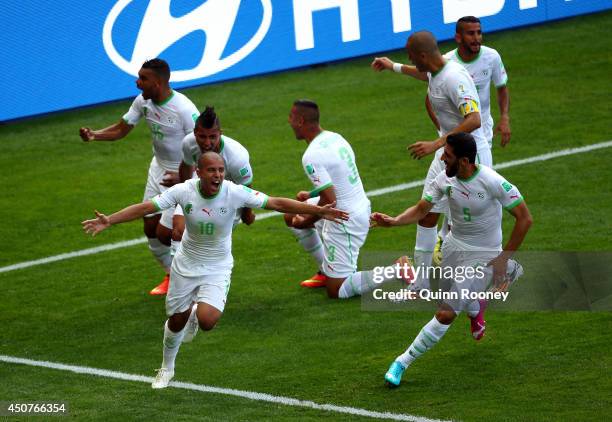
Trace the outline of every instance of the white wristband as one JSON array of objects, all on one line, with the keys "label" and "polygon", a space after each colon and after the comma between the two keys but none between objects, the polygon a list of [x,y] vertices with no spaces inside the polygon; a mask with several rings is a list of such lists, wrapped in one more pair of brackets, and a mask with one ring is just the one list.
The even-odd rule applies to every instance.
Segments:
[{"label": "white wristband", "polygon": [[402,73],[402,68],[403,64],[399,63],[394,63],[393,66],[393,71],[397,73]]}]

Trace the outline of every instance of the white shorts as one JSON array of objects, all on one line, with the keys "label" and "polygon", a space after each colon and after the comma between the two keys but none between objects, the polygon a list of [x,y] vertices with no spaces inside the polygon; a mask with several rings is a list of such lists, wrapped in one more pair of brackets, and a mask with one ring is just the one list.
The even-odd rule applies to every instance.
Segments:
[{"label": "white shorts", "polygon": [[231,282],[231,271],[227,273],[223,274],[206,275],[193,277],[186,277],[179,274],[175,270],[173,265],[170,274],[170,281],[166,299],[166,312],[168,316],[187,311],[191,307],[194,302],[201,303],[206,303],[223,312]]},{"label": "white shorts", "polygon": [[349,220],[343,223],[336,223],[326,220],[322,220],[322,225],[314,224],[317,229],[321,228],[320,233],[325,252],[322,267],[322,272],[329,277],[334,278],[345,278],[354,273],[357,269],[357,263],[360,249],[365,242],[369,229],[370,205],[358,213],[351,213]]},{"label": "white shorts", "polygon": [[[427,188],[433,179],[434,180],[441,171],[445,171],[445,164],[441,159],[443,152],[443,148],[439,148],[436,152],[428,170],[424,186],[422,195],[424,195]],[[491,149],[481,149],[477,152],[476,163],[485,165],[492,168],[492,156]],[[441,213],[448,214],[448,200],[446,196],[444,196],[435,204],[434,204],[430,212],[439,214]]]},{"label": "white shorts", "polygon": [[443,258],[440,267],[443,272],[448,268],[454,268],[454,277],[450,278],[444,278],[441,282],[441,286],[443,290],[452,292],[456,294],[456,298],[444,300],[457,314],[466,309],[467,305],[475,300],[463,297],[465,292],[484,292],[487,288],[492,278],[492,267],[486,267],[487,263],[499,255],[500,251],[472,251],[460,250],[454,247],[452,240],[444,242],[442,248]]},{"label": "white shorts", "polygon": [[[143,197],[143,202],[152,198],[168,189],[167,187],[160,184],[162,182],[165,171],[157,162],[156,158],[153,156],[148,172],[148,176]],[[146,217],[150,217],[162,213],[161,220],[165,222],[164,226],[171,228],[172,226],[172,216],[174,212],[174,209],[169,209],[161,212],[158,212],[147,215]]]}]

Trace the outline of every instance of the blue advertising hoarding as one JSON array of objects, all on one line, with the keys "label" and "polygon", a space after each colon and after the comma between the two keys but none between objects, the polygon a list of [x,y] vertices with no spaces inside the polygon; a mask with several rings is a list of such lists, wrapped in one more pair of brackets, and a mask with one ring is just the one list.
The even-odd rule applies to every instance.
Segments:
[{"label": "blue advertising hoarding", "polygon": [[548,21],[612,8],[612,0],[140,0],[24,2],[9,0],[3,3],[2,17],[3,31],[0,53],[0,62],[7,75],[5,87],[8,91],[0,104],[0,122],[13,119],[135,96],[139,93],[135,85],[136,74],[144,60],[160,56],[172,66],[172,83],[175,89],[293,68],[401,48],[412,31],[429,29],[441,40],[453,37],[455,20],[467,14],[480,17],[487,32]]}]

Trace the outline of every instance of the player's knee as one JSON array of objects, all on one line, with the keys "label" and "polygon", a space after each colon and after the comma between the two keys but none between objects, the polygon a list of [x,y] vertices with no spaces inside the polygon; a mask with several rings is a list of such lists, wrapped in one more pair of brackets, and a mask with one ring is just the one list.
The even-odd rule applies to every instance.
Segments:
[{"label": "player's knee", "polygon": [[204,331],[209,331],[213,329],[216,325],[218,318],[214,317],[206,317],[202,318],[198,318],[198,321],[200,329]]},{"label": "player's knee", "polygon": [[447,325],[451,324],[454,320],[456,316],[456,313],[450,308],[444,308],[444,307],[437,310],[436,315],[435,314],[437,320],[441,323]]},{"label": "player's knee", "polygon": [[437,224],[439,218],[439,214],[437,213],[428,213],[424,218],[418,221],[418,224],[423,227],[429,227],[427,228],[435,227]]},{"label": "player's knee", "polygon": [[328,297],[332,299],[337,299],[339,296],[339,291],[342,284],[342,280],[338,281],[334,280],[328,278],[326,282],[326,289]]},{"label": "player's knee", "polygon": [[285,223],[288,227],[292,227],[292,221],[295,215],[293,214],[283,214],[283,216]]},{"label": "player's knee", "polygon": [[178,332],[182,330],[185,326],[189,317],[189,311],[186,312],[175,314],[169,317],[168,322],[168,328],[173,332]]}]

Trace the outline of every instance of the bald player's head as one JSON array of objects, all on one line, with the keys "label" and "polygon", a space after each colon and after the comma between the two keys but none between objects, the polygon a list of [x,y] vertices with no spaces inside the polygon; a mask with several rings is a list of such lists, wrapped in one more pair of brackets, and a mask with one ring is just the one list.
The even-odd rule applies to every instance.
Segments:
[{"label": "bald player's head", "polygon": [[424,53],[428,55],[440,54],[435,36],[431,32],[427,31],[419,31],[412,34],[408,39],[406,47],[409,51],[415,54],[419,54]]},{"label": "bald player's head", "polygon": [[217,153],[213,151],[208,151],[201,155],[198,161],[198,168],[201,170],[211,165],[215,165],[219,164],[224,165],[223,158]]}]

